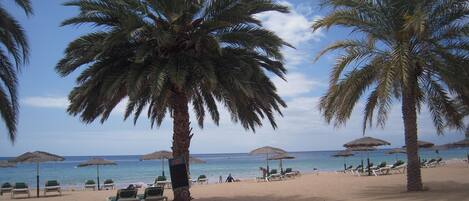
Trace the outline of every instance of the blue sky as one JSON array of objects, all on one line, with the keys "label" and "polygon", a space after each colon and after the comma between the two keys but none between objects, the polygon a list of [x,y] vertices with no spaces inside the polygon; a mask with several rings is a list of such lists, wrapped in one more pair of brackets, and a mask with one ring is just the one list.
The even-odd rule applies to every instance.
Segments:
[{"label": "blue sky", "polygon": [[[1,1],[23,26],[29,38],[31,50],[30,62],[23,70],[20,76],[20,96],[21,104],[18,135],[16,143],[12,145],[6,136],[4,126],[0,126],[1,131],[0,142],[0,156],[13,156],[27,151],[42,150],[64,155],[101,155],[142,154],[171,147],[172,127],[170,119],[166,120],[160,128],[150,129],[149,123],[142,117],[135,127],[131,121],[123,122],[123,104],[119,105],[106,123],[82,124],[78,118],[70,116],[66,113],[68,93],[74,85],[74,80],[78,73],[65,78],[59,77],[54,70],[54,66],[61,57],[67,44],[75,38],[92,30],[86,26],[74,27],[59,27],[61,21],[76,14],[78,9],[61,6],[62,0],[50,0],[48,1],[33,1],[35,15],[28,18],[9,1]],[[265,26],[296,47],[296,49],[285,48],[286,65],[289,71],[287,82],[274,78],[280,94],[287,102],[288,108],[284,110],[284,117],[277,117],[279,128],[275,131],[265,122],[265,127],[258,129],[256,133],[244,130],[241,126],[230,121],[229,115],[223,109],[219,128],[207,120],[204,129],[195,128],[191,148],[191,153],[216,153],[247,152],[257,147],[268,145],[280,147],[290,151],[341,149],[343,143],[362,136],[361,127],[362,123],[361,104],[357,105],[356,110],[345,127],[337,128],[325,123],[317,108],[317,102],[320,96],[324,94],[328,81],[328,72],[334,61],[334,55],[327,55],[313,64],[313,59],[319,50],[336,40],[351,36],[347,30],[333,28],[327,31],[323,30],[312,33],[310,27],[313,20],[326,14],[319,8],[316,1],[291,0],[282,2],[292,7],[291,14],[265,13],[258,16]],[[404,141],[400,103],[396,100],[385,129],[376,128],[368,129],[366,135],[380,138],[390,141],[393,147],[403,146]],[[441,144],[464,138],[460,132],[449,131],[443,136],[437,136],[428,112],[423,110],[419,118],[419,138]]]}]

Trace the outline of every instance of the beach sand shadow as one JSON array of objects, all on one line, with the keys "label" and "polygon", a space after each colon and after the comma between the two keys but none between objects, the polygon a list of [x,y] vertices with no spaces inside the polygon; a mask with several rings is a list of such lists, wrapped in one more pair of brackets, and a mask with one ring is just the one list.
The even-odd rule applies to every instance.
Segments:
[{"label": "beach sand shadow", "polygon": [[231,196],[230,198],[224,197],[211,197],[207,198],[193,199],[196,201],[344,201],[342,200],[335,200],[327,198],[315,197],[292,196],[281,196],[269,195],[267,196],[239,196],[232,198]]},{"label": "beach sand shadow", "polygon": [[405,192],[405,185],[383,186],[374,186],[357,192],[359,197],[375,200],[384,201],[398,200],[419,201],[462,201],[466,200],[469,201],[469,183],[460,183],[454,182],[448,181],[450,182],[424,182],[424,185],[427,190],[420,192]]}]

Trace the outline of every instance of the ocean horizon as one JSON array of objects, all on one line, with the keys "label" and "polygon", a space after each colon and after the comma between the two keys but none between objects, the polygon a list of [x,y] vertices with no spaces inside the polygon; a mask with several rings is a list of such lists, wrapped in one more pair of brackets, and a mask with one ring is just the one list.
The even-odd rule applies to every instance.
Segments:
[{"label": "ocean horizon", "polygon": [[[203,174],[209,178],[209,183],[214,183],[218,182],[220,175],[224,180],[230,173],[236,179],[253,179],[260,174],[259,167],[266,167],[265,155],[250,155],[246,153],[223,153],[217,154],[211,153],[209,154],[194,154],[191,155],[207,162],[204,164],[190,164],[190,172],[193,179]],[[106,156],[98,156],[115,161],[117,165],[100,167],[100,180],[101,184],[105,179],[113,179],[118,187],[124,187],[133,183],[153,183],[156,177],[161,175],[161,160],[143,161],[139,160],[140,155],[110,155]],[[82,188],[85,181],[89,179],[96,180],[96,167],[77,167],[78,164],[89,159],[97,156],[64,156],[65,160],[61,162],[49,162],[40,164],[40,186],[44,186],[45,181],[50,180],[57,180],[66,188],[72,188],[77,189]],[[317,169],[322,172],[329,172],[343,169],[344,159],[331,157],[338,150],[331,150],[329,151],[312,151],[290,152],[288,153],[296,159],[283,160],[283,168],[290,168],[306,173],[312,172]],[[36,180],[36,165],[27,163],[23,164],[19,163],[16,168],[6,168],[0,169],[0,182],[24,182],[28,183],[30,187],[35,188]],[[459,149],[443,150],[438,153],[429,149],[419,151],[422,159],[427,159],[441,157],[445,160],[458,159],[466,158],[467,150],[463,149]],[[389,164],[394,163],[396,159],[405,161],[405,154],[390,155],[384,154],[388,149],[382,149],[370,152],[370,161],[376,164],[386,161]],[[356,153],[355,155],[345,159],[346,164],[356,166],[360,164],[362,159],[366,161],[366,153]],[[269,165],[271,169],[279,169],[279,161],[270,161]],[[167,161],[165,161],[165,175],[169,178],[169,167]],[[1,160],[5,160],[12,159],[12,157],[0,157]]]}]

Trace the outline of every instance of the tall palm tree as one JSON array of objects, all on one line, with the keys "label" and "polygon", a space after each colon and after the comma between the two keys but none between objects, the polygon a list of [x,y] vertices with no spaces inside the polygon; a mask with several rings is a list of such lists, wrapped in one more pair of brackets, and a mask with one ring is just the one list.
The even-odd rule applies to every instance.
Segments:
[{"label": "tall palm tree", "polygon": [[[17,77],[16,75],[19,70],[19,68],[27,62],[29,53],[29,46],[23,29],[16,19],[4,8],[0,0],[0,41],[1,45],[0,50],[0,79],[2,84],[0,84],[0,114],[5,124],[8,131],[10,141],[14,143],[17,129],[16,126],[18,113],[17,90]],[[25,13],[28,16],[32,14],[32,7],[29,0],[16,0],[14,1]]]},{"label": "tall palm tree", "polygon": [[332,68],[329,87],[325,95],[321,98],[320,107],[325,118],[329,123],[333,122],[337,126],[343,125],[349,118],[355,105],[360,101],[362,96],[367,96],[364,110],[363,131],[373,123],[373,114],[377,115],[376,124],[383,127],[394,99],[401,100],[408,162],[407,191],[418,191],[422,189],[417,141],[417,116],[422,104],[427,106],[431,114],[438,133],[441,133],[446,125],[452,128],[463,128],[462,117],[451,97],[459,97],[467,106],[469,102],[469,42],[468,38],[469,28],[468,20],[469,8],[466,0],[325,0],[323,6],[331,10],[329,14],[312,25],[314,30],[336,26],[351,28],[357,39],[349,39],[336,42],[322,51],[317,58],[328,52],[342,50],[337,62]]},{"label": "tall palm tree", "polygon": [[[199,126],[203,127],[206,111],[215,123],[219,123],[219,107],[223,106],[230,112],[232,121],[241,123],[244,128],[253,130],[262,124],[262,119],[267,118],[272,126],[276,128],[274,116],[281,113],[280,109],[286,106],[284,102],[277,94],[268,74],[284,77],[286,70],[283,65],[283,59],[280,49],[287,44],[273,33],[263,28],[254,14],[268,11],[289,12],[286,7],[267,0],[101,0],[76,0],[65,3],[66,6],[77,6],[81,10],[78,15],[64,21],[62,25],[74,25],[87,24],[101,28],[96,31],[80,37],[69,44],[64,57],[57,65],[56,69],[61,76],[66,76],[81,67],[85,68],[77,79],[77,86],[70,92],[68,112],[72,115],[79,115],[82,121],[89,123],[99,118],[104,122],[119,102],[128,99],[125,118],[132,117],[135,123],[144,109],[153,125],[160,126],[167,113],[173,120],[173,141],[172,148],[174,157],[183,157],[187,160],[189,156],[189,147],[192,136],[189,115],[189,104],[191,104]],[[178,189],[174,192],[175,200],[187,200],[191,197],[188,189]]]}]

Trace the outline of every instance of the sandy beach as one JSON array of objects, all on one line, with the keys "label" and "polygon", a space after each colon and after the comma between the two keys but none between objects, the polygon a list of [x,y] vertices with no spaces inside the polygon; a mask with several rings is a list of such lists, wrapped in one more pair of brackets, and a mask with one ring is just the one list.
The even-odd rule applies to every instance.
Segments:
[{"label": "sandy beach", "polygon": [[[426,190],[425,192],[411,193],[405,192],[405,174],[381,176],[365,176],[360,177],[336,173],[303,174],[301,177],[289,180],[273,182],[265,182],[257,183],[254,181],[244,181],[235,183],[231,183],[200,185],[193,186],[191,191],[195,200],[204,201],[216,201],[220,200],[231,201],[242,201],[246,200],[263,201],[340,201],[351,200],[372,201],[377,200],[390,201],[394,200],[431,201],[458,201],[469,200],[469,168],[467,164],[457,163],[452,163],[447,166],[442,167],[422,169],[422,174]],[[38,199],[30,198],[39,201],[104,201],[109,196],[115,195],[116,190],[108,190],[106,191],[64,191],[62,196],[43,197]],[[9,193],[0,197],[0,200],[11,200]],[[172,195],[171,190],[165,190],[165,194],[171,201]],[[138,192],[143,194],[143,189]]]}]

